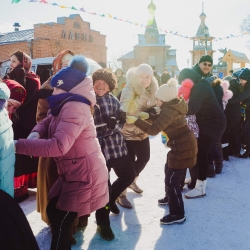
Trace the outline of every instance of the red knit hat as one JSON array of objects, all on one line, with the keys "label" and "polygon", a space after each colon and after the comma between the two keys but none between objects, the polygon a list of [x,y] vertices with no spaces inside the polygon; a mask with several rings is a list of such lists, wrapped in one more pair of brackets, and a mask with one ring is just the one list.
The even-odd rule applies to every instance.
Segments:
[{"label": "red knit hat", "polygon": [[191,90],[194,84],[192,80],[190,79],[185,79],[185,80],[181,82],[181,85],[178,90],[178,95],[179,97],[183,97],[186,101],[188,100],[190,96]]},{"label": "red knit hat", "polygon": [[24,101],[26,97],[26,91],[24,87],[20,84],[17,82],[13,80],[6,79],[2,81],[6,84],[10,90],[10,98],[8,99],[12,99],[16,101],[20,102],[21,105]]}]

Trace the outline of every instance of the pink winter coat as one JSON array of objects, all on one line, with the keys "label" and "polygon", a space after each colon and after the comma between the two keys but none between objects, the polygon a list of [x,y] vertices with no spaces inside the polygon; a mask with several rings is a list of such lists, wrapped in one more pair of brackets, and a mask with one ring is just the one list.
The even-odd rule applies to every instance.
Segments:
[{"label": "pink winter coat", "polygon": [[[42,139],[33,140],[23,139],[19,139],[16,145],[16,153],[35,156],[50,157],[54,157],[57,164],[57,168],[59,177],[49,192],[49,199],[59,195],[57,208],[64,211],[68,211],[77,212],[79,216],[85,215],[105,206],[108,202],[109,198],[108,193],[108,174],[106,164],[98,141],[96,137],[96,131],[92,115],[91,114],[89,105],[75,101],[73,102],[67,102],[62,108],[58,116],[55,117],[50,115],[41,122],[35,126],[32,132],[37,131]],[[95,105],[96,101],[91,77],[86,77],[83,81],[71,90],[70,93],[79,94],[87,98],[91,103],[91,105]]]}]

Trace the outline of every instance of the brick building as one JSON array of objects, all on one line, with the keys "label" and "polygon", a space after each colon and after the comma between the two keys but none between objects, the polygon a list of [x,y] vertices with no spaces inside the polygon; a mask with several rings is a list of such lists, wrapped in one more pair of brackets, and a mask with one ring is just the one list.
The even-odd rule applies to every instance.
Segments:
[{"label": "brick building", "polygon": [[42,24],[34,24],[34,29],[25,30],[12,32],[3,34],[0,34],[0,62],[2,62],[9,59],[11,54],[16,51],[19,50],[23,51],[33,58],[54,57],[61,51],[67,49],[72,49],[76,54],[81,54],[98,62],[100,65],[105,66],[107,61],[107,57],[106,36],[97,31],[90,29],[90,23],[83,21],[79,14],[75,14],[68,17],[61,17],[57,18],[57,22],[46,23]]},{"label": "brick building", "polygon": [[155,18],[155,11],[156,7],[152,0],[148,7],[149,13],[152,18],[148,22],[147,27],[144,34],[138,34],[138,44],[134,46],[134,50],[124,55],[117,60],[121,61],[123,70],[126,72],[129,68],[137,66],[142,63],[146,63],[150,65],[155,67],[156,71],[163,73],[164,68],[167,68],[169,72],[171,72],[173,76],[178,75],[179,71],[176,60],[176,49],[170,49],[171,46],[165,44],[165,34],[159,34],[159,33]]}]

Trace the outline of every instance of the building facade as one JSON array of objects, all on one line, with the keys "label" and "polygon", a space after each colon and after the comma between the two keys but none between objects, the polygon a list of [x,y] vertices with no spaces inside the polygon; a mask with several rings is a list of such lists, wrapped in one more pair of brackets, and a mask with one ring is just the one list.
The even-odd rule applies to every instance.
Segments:
[{"label": "building facade", "polygon": [[122,62],[122,67],[125,72],[131,67],[135,67],[142,63],[146,63],[150,65],[155,67],[155,70],[162,73],[165,67],[174,76],[180,72],[179,71],[176,60],[176,49],[170,49],[170,46],[165,44],[165,34],[159,34],[158,28],[156,22],[155,15],[155,11],[156,7],[152,0],[148,7],[149,13],[152,18],[147,22],[147,27],[144,34],[138,34],[138,44],[134,46],[134,50],[122,56],[117,60]]},{"label": "building facade", "polygon": [[19,50],[23,51],[33,58],[54,57],[62,50],[71,49],[77,54],[81,54],[96,61],[102,66],[106,66],[107,58],[106,36],[97,31],[90,29],[90,23],[83,21],[79,14],[75,14],[68,17],[61,17],[57,18],[57,22],[46,23],[42,24],[34,24],[34,29],[11,32],[10,33],[0,34],[0,62],[2,62],[9,59],[11,54],[16,51]]}]

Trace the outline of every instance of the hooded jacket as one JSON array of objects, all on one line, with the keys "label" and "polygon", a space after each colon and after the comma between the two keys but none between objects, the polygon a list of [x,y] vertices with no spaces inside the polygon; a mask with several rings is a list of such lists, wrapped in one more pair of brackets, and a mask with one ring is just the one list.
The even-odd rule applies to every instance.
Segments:
[{"label": "hooded jacket", "polygon": [[[12,122],[9,118],[8,113],[5,107],[1,108],[0,109],[0,188],[11,196],[13,197],[14,195],[14,183],[13,181],[14,175],[15,153],[14,148]],[[4,99],[5,101],[9,97],[9,93],[6,93],[5,89],[9,90],[8,89],[7,85],[3,84],[5,83],[0,83],[4,87],[0,89],[0,99]]]},{"label": "hooded jacket", "polygon": [[196,115],[196,121],[199,127],[200,132],[198,133],[201,135],[205,135],[217,141],[222,135],[225,129],[226,125],[226,118],[224,113],[217,100],[214,92],[209,82],[203,79],[199,82],[194,82],[194,85],[191,91],[190,98],[188,105],[188,111],[187,115]]},{"label": "hooded jacket", "polygon": [[[78,216],[85,215],[105,206],[108,201],[108,174],[105,161],[98,141],[96,137],[96,132],[94,122],[88,104],[73,101],[65,103],[57,117],[50,115],[34,127],[33,131],[38,132],[43,139],[33,140],[19,139],[16,145],[16,153],[21,154],[34,155],[46,157],[53,157],[57,164],[57,168],[59,177],[49,192],[49,199],[59,196],[57,208],[64,211],[78,212]],[[83,81],[71,90],[70,93],[82,95],[90,101],[92,105],[95,105],[96,101],[91,77],[86,77]]]},{"label": "hooded jacket", "polygon": [[155,116],[154,117],[154,121],[151,125],[145,121],[139,119],[135,122],[135,126],[139,127],[143,131],[150,135],[156,135],[162,131],[168,136],[169,140],[167,146],[172,149],[168,152],[168,156],[167,162],[169,168],[180,169],[189,168],[194,166],[196,162],[197,151],[198,151],[197,145],[197,141],[192,131],[189,130],[185,117],[188,107],[183,98],[177,98],[169,102],[162,103],[160,114]]},{"label": "hooded jacket", "polygon": [[[128,115],[132,115],[137,116],[141,111],[145,111],[152,107],[154,107],[156,102],[155,94],[158,88],[158,84],[156,78],[152,76],[152,80],[149,87],[145,89],[138,80],[138,79],[135,73],[137,68],[132,68],[127,72],[126,79],[127,77],[127,82],[121,93],[120,104],[121,102],[121,109],[127,113]],[[142,141],[148,137],[148,135],[133,124],[125,123],[122,132],[126,140],[138,140]]]}]

